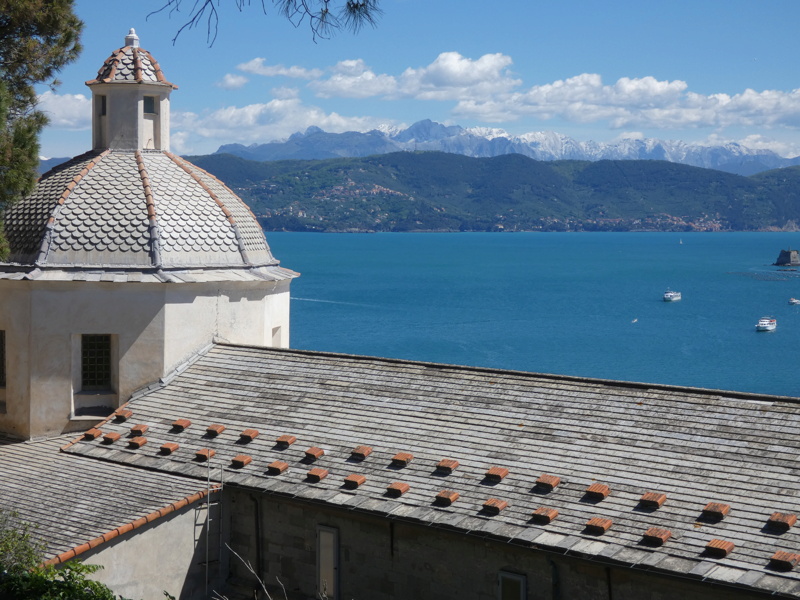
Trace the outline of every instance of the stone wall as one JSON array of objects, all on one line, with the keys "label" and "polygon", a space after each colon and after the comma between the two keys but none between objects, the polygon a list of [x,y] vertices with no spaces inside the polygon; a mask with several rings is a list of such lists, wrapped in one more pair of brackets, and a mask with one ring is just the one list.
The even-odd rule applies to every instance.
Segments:
[{"label": "stone wall", "polygon": [[253,590],[261,586],[243,565],[243,560],[250,561],[275,597],[284,597],[278,581],[285,586],[289,600],[318,598],[316,541],[319,526],[335,528],[339,533],[339,600],[465,599],[474,600],[499,600],[499,574],[507,573],[525,576],[527,600],[562,600],[581,599],[604,600],[664,600],[677,598],[688,600],[764,598],[759,594],[749,594],[725,587],[716,587],[696,579],[670,577],[532,549],[447,530],[394,520],[238,489],[228,486],[225,493],[230,522],[230,545],[242,558],[230,557],[229,572],[231,597],[253,598]]}]

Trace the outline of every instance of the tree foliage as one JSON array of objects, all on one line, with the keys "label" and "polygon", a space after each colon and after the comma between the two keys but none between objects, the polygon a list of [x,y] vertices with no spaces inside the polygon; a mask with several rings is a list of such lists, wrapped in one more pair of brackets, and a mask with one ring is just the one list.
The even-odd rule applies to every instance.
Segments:
[{"label": "tree foliage", "polygon": [[[340,29],[346,29],[356,33],[365,25],[376,26],[378,19],[382,12],[379,6],[379,0],[271,0],[278,13],[297,27],[306,22],[312,34],[312,39],[327,38]],[[208,44],[212,46],[216,38],[220,21],[220,10],[223,0],[166,0],[161,8],[150,15],[166,11],[171,15],[178,12],[185,6],[189,7],[188,17],[185,23],[181,26],[173,39],[173,44],[184,30],[197,27],[205,23]],[[251,0],[233,0],[233,5],[240,13],[251,6]],[[267,0],[259,0],[262,13],[267,14]]]},{"label": "tree foliage", "polygon": [[0,0],[0,210],[31,191],[35,183],[39,152],[38,135],[47,122],[47,115],[36,109],[37,99],[35,86],[43,83],[55,87],[59,82],[53,78],[57,71],[77,57],[81,49],[79,41],[82,23],[73,12],[73,0]]},{"label": "tree foliage", "polygon": [[0,508],[0,598],[7,600],[118,600],[107,586],[88,578],[101,567],[94,565],[87,565],[77,561],[70,562],[57,569],[52,566],[41,566],[44,549],[43,545],[37,540],[32,526],[21,520],[15,512]]}]

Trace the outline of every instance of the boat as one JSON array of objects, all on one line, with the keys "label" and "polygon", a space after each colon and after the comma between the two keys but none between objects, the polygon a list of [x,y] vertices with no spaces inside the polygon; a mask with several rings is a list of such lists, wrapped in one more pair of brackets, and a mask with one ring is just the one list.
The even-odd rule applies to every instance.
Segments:
[{"label": "boat", "polygon": [[774,331],[777,326],[777,320],[773,317],[762,317],[758,322],[756,326],[756,331]]},{"label": "boat", "polygon": [[682,297],[681,292],[673,291],[668,289],[663,296],[663,300],[666,302],[671,302],[680,301]]},{"label": "boat", "polygon": [[789,299],[788,303],[791,305],[800,305],[800,299],[797,299],[793,297]]}]

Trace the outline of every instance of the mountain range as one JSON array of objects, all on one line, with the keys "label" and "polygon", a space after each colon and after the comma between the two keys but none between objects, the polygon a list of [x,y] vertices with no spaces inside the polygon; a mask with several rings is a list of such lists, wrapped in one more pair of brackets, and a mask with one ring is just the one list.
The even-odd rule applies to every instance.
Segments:
[{"label": "mountain range", "polygon": [[241,144],[227,144],[219,147],[216,154],[231,154],[253,161],[300,160],[316,160],[349,157],[363,157],[403,151],[438,151],[478,158],[485,158],[517,153],[541,161],[570,160],[590,161],[611,160],[660,160],[748,176],[772,169],[800,165],[800,157],[784,158],[769,150],[748,148],[738,143],[707,146],[672,140],[646,139],[624,139],[613,143],[583,142],[555,132],[534,132],[513,136],[500,129],[486,128],[466,128],[456,125],[449,126],[424,119],[405,129],[389,128],[365,132],[328,133],[317,127],[310,127],[304,132],[295,133],[286,140],[246,146]]}]

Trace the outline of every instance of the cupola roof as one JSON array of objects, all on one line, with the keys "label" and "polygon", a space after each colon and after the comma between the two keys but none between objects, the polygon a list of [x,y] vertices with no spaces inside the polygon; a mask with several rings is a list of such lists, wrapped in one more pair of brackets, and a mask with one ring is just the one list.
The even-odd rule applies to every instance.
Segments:
[{"label": "cupola roof", "polygon": [[99,70],[96,78],[85,83],[89,86],[104,83],[118,82],[127,83],[146,83],[166,85],[174,89],[179,87],[167,81],[158,63],[149,51],[139,47],[139,39],[132,27],[125,39],[126,45],[114,51],[106,60]]},{"label": "cupola roof", "polygon": [[[298,275],[277,265],[256,217],[237,195],[214,176],[166,149],[144,149],[141,144],[116,143],[133,137],[127,134],[147,119],[142,115],[140,87],[119,85],[122,102],[108,101],[108,115],[121,135],[110,135],[114,145],[96,148],[54,168],[41,177],[33,193],[9,208],[4,215],[5,230],[10,249],[9,261],[0,267],[0,278],[90,279],[113,272],[116,281],[282,280]],[[93,83],[136,82],[163,85],[167,95],[175,86],[167,81],[151,54],[138,47],[138,38],[132,28],[123,47],[111,54]],[[155,115],[168,123],[167,107],[162,115]]]}]

